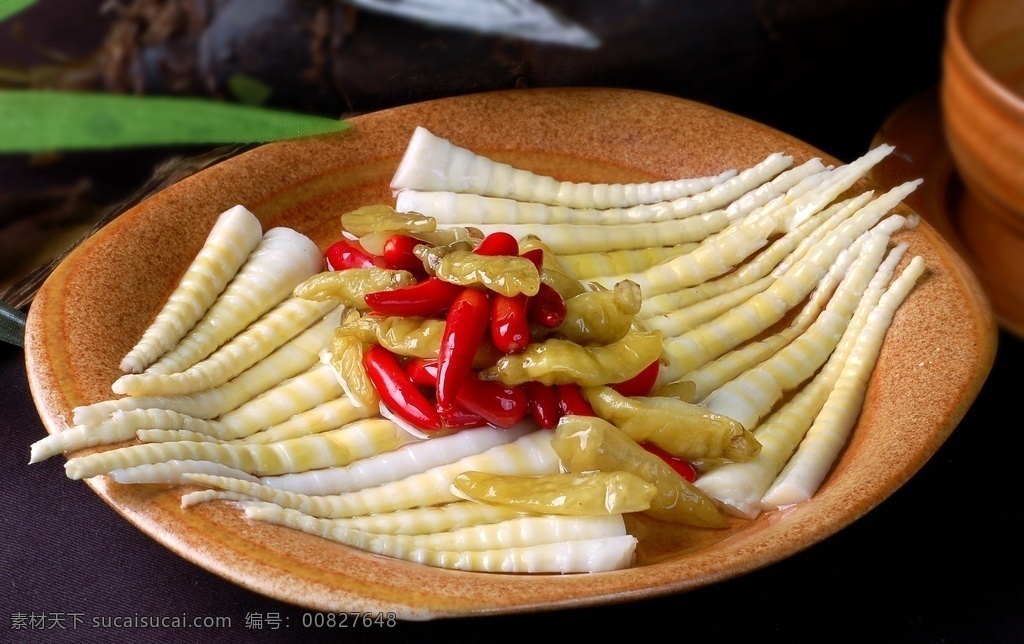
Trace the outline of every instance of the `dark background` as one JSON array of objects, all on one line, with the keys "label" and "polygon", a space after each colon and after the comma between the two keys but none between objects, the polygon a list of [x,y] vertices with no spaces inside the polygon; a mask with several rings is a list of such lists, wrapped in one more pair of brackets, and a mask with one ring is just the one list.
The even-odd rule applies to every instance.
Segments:
[{"label": "dark background", "polygon": [[[862,154],[888,115],[909,99],[938,85],[945,3],[920,0],[803,2],[684,2],[608,2],[591,11],[581,2],[549,2],[605,37],[606,49],[595,55],[424,28],[332,5],[329,24],[346,28],[347,45],[333,50],[340,62],[311,87],[289,81],[295,76],[258,67],[240,70],[278,79],[270,105],[339,116],[436,96],[507,86],[606,85],[650,89],[706,102],[775,126],[845,161]],[[595,608],[432,622],[332,633],[341,640],[445,638],[482,640],[498,636],[591,638],[603,634],[700,641],[1024,642],[1024,516],[1019,499],[1019,456],[1024,450],[1018,401],[1023,343],[1004,332],[992,375],[973,407],[945,445],[903,488],[865,517],[824,542],[766,569],[689,593]],[[0,344],[0,422],[3,443],[0,484],[10,508],[0,517],[3,581],[0,587],[0,641],[138,641],[142,636],[176,641],[297,640],[333,634],[300,627],[304,611],[246,591],[182,560],[135,529],[78,482],[64,478],[62,458],[26,466],[30,444],[45,434],[28,394],[21,349]],[[39,260],[38,241],[74,231],[143,184],[162,158],[203,153],[201,148],[0,158],[0,256],[25,255],[22,263],[5,265],[6,277]],[[88,68],[116,15],[100,16],[96,2],[44,2],[0,27],[0,68],[50,65],[53,51],[72,58],[57,68]],[[15,613],[99,616],[229,616],[234,626],[226,631],[11,630]],[[205,75],[178,86],[191,93],[230,99],[211,67],[195,62]],[[288,629],[245,629],[248,614],[280,614]],[[308,10],[313,3],[270,3],[261,12]],[[231,31],[220,25],[216,43],[230,40]],[[289,21],[278,18],[270,31],[282,33]],[[303,54],[276,52],[278,61]],[[99,82],[80,73],[75,83]],[[181,50],[197,51],[185,37]],[[136,56],[154,55],[141,46]]]}]

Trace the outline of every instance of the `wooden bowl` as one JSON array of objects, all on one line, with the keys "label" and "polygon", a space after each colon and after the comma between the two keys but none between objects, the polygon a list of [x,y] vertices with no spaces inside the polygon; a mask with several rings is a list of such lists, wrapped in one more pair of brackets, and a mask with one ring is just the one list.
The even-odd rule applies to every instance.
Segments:
[{"label": "wooden bowl", "polygon": [[[26,350],[31,388],[48,432],[61,431],[75,406],[107,399],[119,364],[203,241],[217,214],[239,202],[258,214],[265,226],[289,225],[310,236],[323,248],[339,236],[339,213],[359,205],[392,201],[388,185],[413,128],[419,124],[455,142],[497,159],[569,180],[620,181],[709,174],[754,164],[772,151],[787,151],[799,161],[823,154],[768,127],[690,101],[634,91],[575,89],[500,92],[435,101],[356,117],[348,133],[263,146],[188,178],[133,208],[83,245],[60,266],[40,292],[29,315]],[[101,475],[87,481],[98,494],[143,531],[187,559],[255,591],[319,611],[391,611],[406,619],[533,611],[622,601],[689,590],[769,565],[828,537],[879,504],[919,469],[949,435],[976,396],[993,362],[996,336],[993,317],[972,274],[932,228],[924,226],[900,234],[927,261],[928,273],[897,313],[869,387],[866,404],[851,441],[820,491],[811,501],[752,520],[731,520],[729,529],[700,531],[644,523],[637,565],[628,570],[590,575],[519,576],[442,570],[376,556],[278,526],[248,523],[233,505],[212,502],[186,511],[178,507],[183,488],[117,485]]]}]

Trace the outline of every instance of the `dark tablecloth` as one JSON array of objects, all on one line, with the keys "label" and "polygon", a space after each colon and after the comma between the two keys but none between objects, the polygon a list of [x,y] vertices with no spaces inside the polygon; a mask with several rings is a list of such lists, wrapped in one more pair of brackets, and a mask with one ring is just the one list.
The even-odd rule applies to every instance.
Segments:
[{"label": "dark tablecloth", "polygon": [[[994,370],[978,399],[948,441],[918,474],[872,512],[829,539],[789,559],[745,576],[684,594],[596,608],[349,629],[335,635],[345,641],[432,637],[484,641],[499,633],[595,635],[636,628],[655,638],[655,627],[668,621],[668,636],[690,642],[809,641],[914,642],[1024,642],[1024,506],[1020,502],[1020,455],[1024,453],[1024,440],[1018,407],[1024,342],[1003,335]],[[326,636],[324,630],[301,626],[308,611],[246,591],[177,557],[129,524],[81,483],[64,478],[62,457],[27,466],[29,445],[45,434],[30,398],[21,349],[2,344],[0,354],[0,421],[3,439],[0,485],[7,508],[1,519],[0,640],[136,642],[139,638],[195,642],[244,640],[289,641]],[[228,617],[230,627],[202,629],[147,628],[143,631],[103,626],[116,616],[136,621],[141,617]]]}]

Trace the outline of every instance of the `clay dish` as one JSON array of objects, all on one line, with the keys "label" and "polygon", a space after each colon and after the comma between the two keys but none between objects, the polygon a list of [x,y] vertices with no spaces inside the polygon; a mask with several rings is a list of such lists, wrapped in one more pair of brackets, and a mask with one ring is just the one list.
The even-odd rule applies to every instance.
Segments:
[{"label": "clay dish", "polygon": [[970,215],[959,222],[961,239],[973,258],[997,313],[1005,319],[1018,320],[1024,318],[1024,213],[1024,3],[1001,0],[953,0],[947,15],[947,38],[943,53],[943,73],[940,96],[945,136],[949,150],[966,190],[956,209]]},{"label": "clay dish", "polygon": [[[49,433],[61,430],[73,407],[107,399],[120,362],[200,246],[217,214],[239,202],[258,214],[265,226],[289,225],[312,237],[323,249],[338,237],[341,212],[369,203],[392,202],[388,184],[414,127],[420,124],[462,146],[532,170],[570,180],[623,181],[709,174],[752,165],[774,151],[788,151],[799,162],[822,153],[770,128],[709,107],[666,96],[631,91],[575,89],[510,91],[441,100],[355,117],[347,133],[264,146],[210,168],[159,193],[110,224],[67,259],[42,288],[31,311],[26,338],[27,365],[34,398]],[[544,610],[624,601],[684,591],[740,575],[779,561],[834,534],[882,502],[914,474],[950,434],[976,396],[993,362],[996,335],[993,317],[970,270],[933,229],[925,224],[900,234],[927,263],[929,271],[896,315],[869,386],[866,404],[850,442],[822,489],[812,501],[750,521],[732,520],[727,530],[703,531],[646,525],[636,567],[596,575],[518,576],[441,570],[380,557],[276,526],[249,523],[229,504],[209,503],[185,511],[178,506],[184,488],[118,485],[101,476],[87,481],[91,488],[137,527],[188,560],[252,590],[317,611],[393,611],[404,620]]]}]

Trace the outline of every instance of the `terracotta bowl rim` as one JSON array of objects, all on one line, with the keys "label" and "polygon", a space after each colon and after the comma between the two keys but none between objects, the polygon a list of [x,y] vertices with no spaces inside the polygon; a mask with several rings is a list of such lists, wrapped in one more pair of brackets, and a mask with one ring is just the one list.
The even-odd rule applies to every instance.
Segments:
[{"label": "terracotta bowl rim", "polygon": [[955,64],[960,69],[965,80],[992,99],[991,104],[1010,116],[1014,116],[1024,121],[1024,98],[1011,90],[1004,84],[994,77],[978,58],[973,47],[969,44],[963,31],[964,15],[974,0],[952,0],[946,15],[946,41],[944,52],[945,67],[948,73],[950,66]]}]

